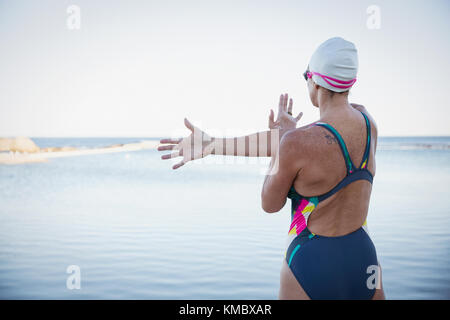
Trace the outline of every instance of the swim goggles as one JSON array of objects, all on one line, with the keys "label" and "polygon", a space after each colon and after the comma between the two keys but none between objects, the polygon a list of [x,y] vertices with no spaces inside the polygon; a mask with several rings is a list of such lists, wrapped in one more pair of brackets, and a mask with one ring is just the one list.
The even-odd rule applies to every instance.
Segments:
[{"label": "swim goggles", "polygon": [[[340,80],[327,76],[321,74],[316,72],[312,72],[308,70],[306,70],[303,74],[303,76],[306,81],[314,75],[320,76],[325,82],[334,87],[339,88],[349,88],[355,83],[357,79],[355,78],[351,80],[347,81],[344,81]],[[330,80],[337,83],[338,83],[342,85],[338,85],[330,82]]]}]

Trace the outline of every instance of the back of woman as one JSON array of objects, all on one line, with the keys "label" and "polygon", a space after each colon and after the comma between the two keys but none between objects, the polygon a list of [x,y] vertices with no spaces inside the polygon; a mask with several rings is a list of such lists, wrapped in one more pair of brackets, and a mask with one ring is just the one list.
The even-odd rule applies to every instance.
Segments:
[{"label": "back of woman", "polygon": [[383,299],[384,295],[381,283],[381,272],[374,245],[370,238],[366,221],[375,172],[375,154],[378,133],[375,121],[363,106],[348,103],[349,91],[356,81],[358,65],[357,51],[354,44],[336,36],[324,42],[315,51],[303,76],[307,83],[310,99],[313,106],[319,108],[321,119],[307,126],[295,128],[303,113],[294,118],[292,114],[293,99],[288,102],[287,94],[281,95],[277,121],[272,110],[269,117],[269,131],[235,138],[213,138],[194,126],[185,118],[185,124],[193,132],[187,139],[164,139],[160,142],[168,144],[157,150],[177,150],[169,155],[162,155],[163,160],[183,155],[183,160],[172,168],[178,169],[187,162],[212,154],[242,156],[271,156],[271,160],[261,193],[262,208],[269,213],[279,212],[286,205],[287,198],[291,200],[291,222],[289,227],[285,255],[281,271],[279,299]]},{"label": "back of woman", "polygon": [[[307,132],[311,158],[307,165],[299,172],[293,184],[294,188],[299,194],[309,196],[322,194],[330,190],[346,177],[347,171],[345,158],[338,139],[327,129],[317,126],[309,126],[299,129]],[[315,210],[314,215],[309,216],[308,225],[309,229],[315,233],[328,236],[340,236],[355,230],[366,222],[371,192],[373,185],[364,180],[357,180],[320,203]],[[348,150],[349,157],[354,164],[362,164],[367,141],[367,136],[365,120],[361,113],[362,112],[367,116],[370,122],[371,132],[370,148],[366,168],[374,178],[376,169],[375,152],[378,133],[375,122],[363,106],[358,106],[354,108],[350,108],[341,114],[340,118],[328,119],[321,119],[326,123],[331,125],[341,136]]]},{"label": "back of woman", "polygon": [[[332,38],[323,43],[313,55],[304,76],[308,86],[311,102],[320,109],[320,120],[306,127],[299,128],[288,134],[286,140],[299,141],[297,158],[302,158],[288,195],[291,200],[291,224],[289,230],[285,258],[281,274],[280,299],[306,299],[371,299],[384,297],[381,285],[381,274],[375,248],[370,238],[366,221],[375,170],[375,153],[377,137],[377,131],[375,123],[363,106],[351,106],[348,101],[349,90],[355,82],[358,65],[357,52],[354,44],[341,38]],[[282,184],[269,182],[280,180],[275,177],[269,180],[266,192],[282,189]],[[282,153],[286,148],[280,145],[280,163],[288,163]],[[283,168],[280,175],[286,177]],[[275,189],[270,184],[278,184]]]}]

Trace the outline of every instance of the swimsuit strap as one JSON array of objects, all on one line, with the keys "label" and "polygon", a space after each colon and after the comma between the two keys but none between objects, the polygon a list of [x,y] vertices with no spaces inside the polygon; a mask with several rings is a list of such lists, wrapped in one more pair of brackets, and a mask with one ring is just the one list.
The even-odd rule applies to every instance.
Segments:
[{"label": "swimsuit strap", "polygon": [[355,166],[354,166],[352,161],[349,155],[347,148],[343,139],[336,129],[330,125],[326,123],[322,122],[317,122],[314,124],[325,128],[331,132],[335,137],[338,141],[338,143],[340,147],[346,164],[347,170],[347,175],[353,172]]},{"label": "swimsuit strap", "polygon": [[356,170],[354,169],[361,169],[365,168],[368,162],[369,157],[370,153],[370,147],[371,133],[370,122],[367,117],[364,113],[360,111],[363,116],[365,120],[367,133],[367,138],[366,145],[363,157],[360,166],[356,167],[353,163],[350,157],[348,150],[344,141],[342,137],[334,127],[327,123],[321,122],[316,122],[315,124],[323,127],[330,131],[334,135],[338,141],[341,150],[346,163],[347,171],[347,176]]},{"label": "swimsuit strap", "polygon": [[373,176],[371,172],[366,168],[368,161],[370,153],[371,130],[370,126],[370,122],[367,117],[364,113],[360,111],[364,118],[366,123],[367,133],[367,138],[365,150],[361,164],[358,168],[354,169],[355,168],[351,160],[342,137],[339,134],[332,126],[324,123],[327,126],[323,126],[330,130],[337,137],[341,147],[348,168],[346,177],[342,180],[333,188],[328,192],[324,194],[317,196],[319,202],[321,202],[349,184],[357,180],[366,180],[373,184]]},{"label": "swimsuit strap", "polygon": [[370,122],[367,117],[364,113],[360,111],[364,117],[365,119],[367,131],[367,138],[365,152],[363,158],[359,167],[359,169],[365,169],[369,160],[370,151],[371,139],[371,129]]},{"label": "swimsuit strap", "polygon": [[371,183],[373,183],[373,177],[371,173],[371,172],[366,169],[357,169],[357,170],[352,173],[353,174],[348,175],[329,191],[324,194],[317,196],[318,202],[320,202],[326,199],[334,194],[338,191],[346,186],[351,183],[358,180],[366,180],[370,182]]},{"label": "swimsuit strap", "polygon": [[[371,132],[370,123],[366,115],[360,111],[365,119],[367,131],[367,138],[365,150],[361,164],[359,167],[355,167],[350,157],[344,141],[340,134],[329,124],[322,122],[317,122],[313,125],[318,125],[323,127],[330,131],[337,139],[346,163],[347,169],[347,176],[329,191],[321,195],[313,197],[309,197],[309,199],[316,198],[317,202],[321,202],[349,184],[357,180],[366,180],[373,184],[373,174],[366,168],[369,158],[370,152]],[[297,193],[297,192],[292,184],[287,196],[294,201],[297,201],[303,198],[307,198]]]}]

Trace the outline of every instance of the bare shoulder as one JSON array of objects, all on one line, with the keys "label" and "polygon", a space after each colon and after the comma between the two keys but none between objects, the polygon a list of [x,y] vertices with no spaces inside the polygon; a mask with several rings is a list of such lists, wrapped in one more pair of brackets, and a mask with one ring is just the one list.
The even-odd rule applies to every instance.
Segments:
[{"label": "bare shoulder", "polygon": [[368,118],[376,134],[378,131],[377,125],[375,121],[375,120],[371,114],[370,114],[365,106],[359,104],[351,103],[352,107],[353,107],[358,110],[364,113]]},{"label": "bare shoulder", "polygon": [[[289,131],[284,134],[280,142],[279,152],[283,155],[282,160],[280,160],[290,164],[300,170],[302,168],[309,162],[314,144],[312,141],[314,140],[314,134],[311,129],[315,127],[307,128],[301,127]],[[317,132],[315,135],[315,139],[317,139]]]},{"label": "bare shoulder", "polygon": [[303,146],[305,146],[309,143],[316,133],[315,130],[316,126],[314,126],[315,122],[312,123],[289,131],[282,137],[289,143],[294,143],[292,144],[298,143],[302,145]]},{"label": "bare shoulder", "polygon": [[316,127],[313,122],[311,124],[288,131],[287,133],[283,135],[280,148],[289,149],[291,154],[300,154],[304,155],[309,153],[311,147],[314,146],[317,141],[318,132]]},{"label": "bare shoulder", "polygon": [[374,119],[370,114],[365,106],[351,103],[352,107],[364,113],[368,118],[371,125],[372,137],[374,138],[372,139],[374,142],[374,150],[375,154],[377,149],[378,133],[378,128],[376,123]]},{"label": "bare shoulder", "polygon": [[296,128],[285,133],[282,137],[280,143],[280,148],[291,153],[295,152],[295,151],[300,149],[303,145],[304,141],[304,135],[303,130],[300,129],[302,128]]}]

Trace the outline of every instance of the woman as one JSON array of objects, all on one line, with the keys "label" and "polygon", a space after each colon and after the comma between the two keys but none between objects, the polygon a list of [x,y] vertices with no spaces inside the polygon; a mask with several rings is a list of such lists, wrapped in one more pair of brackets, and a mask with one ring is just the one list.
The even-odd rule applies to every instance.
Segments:
[{"label": "woman", "polygon": [[158,150],[177,150],[171,154],[162,156],[163,160],[183,155],[183,160],[172,168],[178,168],[188,161],[214,154],[242,156],[271,156],[271,164],[262,189],[262,207],[267,213],[277,212],[284,207],[287,197],[291,199],[292,222],[289,229],[286,253],[281,272],[279,299],[384,299],[384,292],[381,283],[381,273],[374,246],[369,236],[366,221],[375,170],[375,154],[377,143],[377,127],[374,120],[363,106],[348,103],[349,90],[356,81],[358,64],[357,51],[354,44],[336,36],[326,41],[316,49],[304,74],[312,104],[320,109],[320,120],[306,126],[295,128],[303,113],[294,118],[292,114],[293,101],[285,94],[280,97],[278,116],[275,122],[272,109],[269,118],[269,131],[243,137],[226,139],[212,138],[185,119],[185,124],[193,132],[187,139],[163,139]]}]

